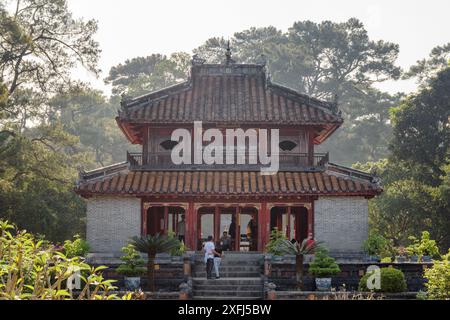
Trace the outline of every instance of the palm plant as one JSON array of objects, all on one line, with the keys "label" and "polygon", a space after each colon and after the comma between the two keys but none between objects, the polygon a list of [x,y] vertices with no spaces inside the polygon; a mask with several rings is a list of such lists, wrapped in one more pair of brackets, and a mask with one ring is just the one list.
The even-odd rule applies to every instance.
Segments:
[{"label": "palm plant", "polygon": [[148,254],[147,271],[148,287],[150,291],[154,291],[154,276],[155,262],[156,254],[161,253],[166,253],[180,246],[180,241],[176,239],[162,235],[158,234],[154,235],[155,236],[150,235],[139,237],[136,236],[131,239],[130,243],[140,252]]},{"label": "palm plant", "polygon": [[317,242],[310,242],[309,244],[307,239],[304,239],[301,244],[297,242],[293,243],[288,240],[281,240],[277,246],[277,249],[281,254],[286,255],[294,255],[296,258],[296,279],[297,289],[303,290],[303,284],[304,268],[303,266],[304,256],[308,254],[312,254],[316,252],[320,248],[320,244]]}]

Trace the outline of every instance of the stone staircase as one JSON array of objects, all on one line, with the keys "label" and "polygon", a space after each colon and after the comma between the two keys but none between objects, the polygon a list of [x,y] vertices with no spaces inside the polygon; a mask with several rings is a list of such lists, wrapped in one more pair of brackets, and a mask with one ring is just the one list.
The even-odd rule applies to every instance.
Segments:
[{"label": "stone staircase", "polygon": [[[192,281],[193,299],[200,300],[255,300],[262,299],[264,290],[262,277],[263,269],[263,255],[259,253],[239,252],[225,252],[225,256],[223,259],[219,270],[221,278],[208,280],[206,278],[206,274],[205,265],[202,254],[196,254],[194,261],[192,272]],[[213,278],[215,274],[213,270]]]}]

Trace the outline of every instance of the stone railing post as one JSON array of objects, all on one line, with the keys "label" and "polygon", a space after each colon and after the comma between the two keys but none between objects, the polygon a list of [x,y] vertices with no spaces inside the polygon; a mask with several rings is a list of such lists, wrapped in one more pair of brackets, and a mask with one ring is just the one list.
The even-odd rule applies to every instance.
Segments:
[{"label": "stone railing post", "polygon": [[184,255],[183,256],[183,274],[185,279],[187,279],[191,277],[192,276],[191,259],[190,255],[186,254]]},{"label": "stone railing post", "polygon": [[276,285],[273,283],[268,283],[267,286],[267,300],[276,300]]},{"label": "stone railing post", "polygon": [[272,255],[268,254],[267,253],[264,257],[264,276],[267,276],[265,277],[270,278],[271,274],[271,263]]},{"label": "stone railing post", "polygon": [[189,300],[189,298],[190,292],[188,283],[184,282],[180,284],[179,289],[179,300]]}]

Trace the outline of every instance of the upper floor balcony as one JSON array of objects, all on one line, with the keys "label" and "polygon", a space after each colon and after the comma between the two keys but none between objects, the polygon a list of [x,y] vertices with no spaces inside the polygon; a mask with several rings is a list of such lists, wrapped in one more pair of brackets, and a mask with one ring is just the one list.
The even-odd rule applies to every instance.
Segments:
[{"label": "upper floor balcony", "polygon": [[[200,164],[187,164],[175,164],[172,160],[170,152],[149,153],[145,156],[141,153],[133,153],[127,152],[127,160],[130,165],[130,170],[165,170],[169,171],[186,170],[218,170],[249,171],[258,170],[271,165],[253,164],[248,164],[249,154],[245,153],[246,164],[226,164],[226,160],[224,155],[223,164],[217,164],[209,165],[204,163]],[[279,169],[286,171],[311,171],[324,169],[325,165],[329,163],[329,153],[316,153],[312,154],[304,153],[289,153],[279,153]],[[235,157],[235,163],[237,162]]]}]

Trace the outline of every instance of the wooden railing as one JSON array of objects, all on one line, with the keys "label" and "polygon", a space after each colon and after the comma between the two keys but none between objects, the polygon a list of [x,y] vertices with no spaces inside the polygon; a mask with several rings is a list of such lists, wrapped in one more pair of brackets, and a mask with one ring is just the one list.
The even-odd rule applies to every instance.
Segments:
[{"label": "wooden railing", "polygon": [[[185,164],[177,165],[173,163],[170,152],[150,153],[144,158],[143,153],[131,153],[127,152],[127,160],[130,165],[130,169],[135,170],[149,170],[153,169],[176,170],[196,169],[209,170],[213,169],[236,170],[248,170],[259,169],[262,167],[267,167],[266,165],[256,164],[249,164],[247,160],[245,164],[226,164],[225,158],[223,159],[224,164],[216,164],[212,165],[202,164]],[[289,170],[319,169],[324,167],[329,161],[329,154],[327,153],[313,154],[310,158],[307,153],[292,153],[282,152],[279,156],[279,165],[280,169]],[[248,153],[247,151],[246,158],[248,160]]]}]

